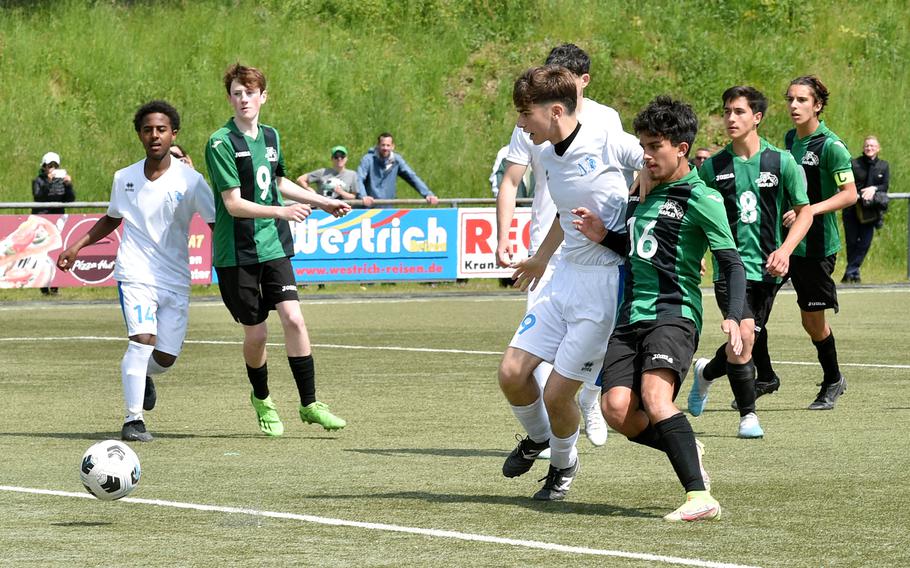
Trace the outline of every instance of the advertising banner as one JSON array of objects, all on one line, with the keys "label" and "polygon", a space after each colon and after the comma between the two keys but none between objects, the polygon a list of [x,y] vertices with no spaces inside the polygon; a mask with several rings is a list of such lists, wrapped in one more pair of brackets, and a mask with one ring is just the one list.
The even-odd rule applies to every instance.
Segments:
[{"label": "advertising banner", "polygon": [[[112,278],[123,225],[95,244],[83,248],[70,271],[65,273],[56,268],[56,260],[59,254],[86,233],[103,214],[74,214],[70,215],[0,215],[0,288],[21,288],[99,286],[109,286],[117,284]],[[211,233],[206,223],[196,214],[191,223],[189,240],[190,266],[193,284],[211,284]]]},{"label": "advertising banner", "polygon": [[[457,272],[457,278],[509,278],[514,270],[510,268],[499,268],[496,264],[497,233],[496,228],[496,211],[492,208],[459,208],[458,213],[458,224],[459,228]],[[527,258],[530,241],[531,208],[516,208],[509,234],[509,238],[513,244],[512,253],[513,259],[517,261]]]},{"label": "advertising banner", "polygon": [[355,209],[345,217],[335,218],[321,211],[316,211],[304,222],[291,224],[294,238],[295,256],[291,259],[297,281],[305,283],[346,282],[455,280],[456,276],[456,257],[457,209]]}]

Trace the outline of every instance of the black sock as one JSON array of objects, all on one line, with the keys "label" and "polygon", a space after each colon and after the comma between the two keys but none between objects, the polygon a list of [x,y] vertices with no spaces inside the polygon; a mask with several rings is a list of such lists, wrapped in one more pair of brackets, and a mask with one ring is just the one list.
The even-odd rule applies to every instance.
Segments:
[{"label": "black sock", "polygon": [[692,491],[704,491],[705,487],[698,461],[698,456],[694,433],[689,422],[682,412],[653,425],[659,434],[661,443],[681,483],[687,492]]},{"label": "black sock", "polygon": [[660,436],[654,426],[649,423],[643,431],[633,438],[627,438],[632,442],[647,446],[661,451],[665,451],[660,441]]},{"label": "black sock", "polygon": [[768,334],[766,328],[762,327],[760,331],[756,330],[754,343],[752,351],[753,362],[756,369],[757,380],[764,382],[769,382],[773,381],[775,374],[773,370],[768,349]]},{"label": "black sock", "polygon": [[741,417],[751,412],[755,411],[756,394],[755,389],[755,368],[751,360],[743,364],[727,363],[727,371],[728,377],[739,411]]},{"label": "black sock", "polygon": [[826,384],[832,384],[840,380],[840,373],[837,358],[837,354],[834,336],[832,331],[827,338],[819,342],[813,341],[818,353],[818,359],[822,367],[824,376],[823,381]]},{"label": "black sock", "polygon": [[706,365],[702,373],[702,377],[706,380],[711,381],[726,374],[727,370],[726,365],[727,360],[726,349],[726,344],[722,344],[718,349],[711,361]]},{"label": "black sock", "polygon": [[297,357],[288,357],[289,364],[296,383],[302,406],[307,406],[316,401],[315,390],[315,374],[314,361],[312,355]]},{"label": "black sock", "polygon": [[250,384],[252,385],[254,395],[257,399],[262,400],[266,399],[269,395],[268,380],[268,374],[267,363],[262,366],[261,368],[255,369],[246,364],[246,368]]}]

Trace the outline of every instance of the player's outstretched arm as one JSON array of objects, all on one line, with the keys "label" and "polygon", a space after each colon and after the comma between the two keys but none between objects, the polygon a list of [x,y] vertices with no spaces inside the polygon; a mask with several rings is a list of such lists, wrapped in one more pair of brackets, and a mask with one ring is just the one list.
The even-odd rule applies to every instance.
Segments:
[{"label": "player's outstretched arm", "polygon": [[241,195],[239,186],[221,192],[221,197],[228,212],[234,218],[269,218],[300,222],[307,218],[311,212],[311,207],[304,203],[296,203],[286,206],[273,206],[261,205],[245,199]]},{"label": "player's outstretched arm", "polygon": [[306,190],[296,184],[289,179],[281,176],[278,180],[278,188],[282,195],[299,203],[317,207],[336,217],[341,217],[351,211],[351,206],[343,201],[332,199],[314,192]]},{"label": "player's outstretched arm", "polygon": [[116,218],[105,215],[94,224],[87,233],[59,255],[56,266],[65,272],[71,269],[80,250],[86,246],[93,244],[105,237],[115,230],[122,222],[122,218]]},{"label": "player's outstretched arm", "polygon": [[513,265],[513,246],[509,235],[516,205],[515,200],[517,196],[518,186],[528,166],[512,163],[508,163],[505,169],[497,197],[496,209],[497,231],[497,245],[496,256],[497,264],[501,267],[508,267]]}]

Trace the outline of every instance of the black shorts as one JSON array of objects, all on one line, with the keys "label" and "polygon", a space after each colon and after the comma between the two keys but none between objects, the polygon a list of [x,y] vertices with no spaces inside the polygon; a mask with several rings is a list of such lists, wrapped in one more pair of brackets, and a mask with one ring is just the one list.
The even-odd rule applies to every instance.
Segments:
[{"label": "black shorts", "polygon": [[[752,281],[747,281],[746,299],[742,319],[751,319],[755,320],[756,331],[760,330],[767,324],[774,302],[777,293],[780,288],[781,284]],[[717,304],[722,314],[726,314],[726,307],[728,302],[726,283],[723,279],[714,283],[714,287]]]},{"label": "black shorts", "polygon": [[266,320],[270,310],[274,310],[277,303],[284,301],[298,301],[299,297],[291,263],[287,257],[256,264],[232,267],[216,267],[221,295],[224,303],[235,320],[244,325],[256,325]]},{"label": "black shorts", "polygon": [[602,392],[606,392],[613,387],[622,386],[630,388],[640,396],[642,372],[650,370],[666,368],[673,370],[677,376],[674,392],[674,400],[687,373],[698,344],[698,334],[693,321],[683,318],[647,321],[620,326],[615,329],[609,340],[602,373]]},{"label": "black shorts", "polygon": [[823,258],[806,258],[791,255],[790,260],[789,276],[797,296],[797,303],[802,311],[811,312],[833,309],[836,313],[839,309],[835,282],[831,277],[834,271],[836,259],[836,254]]}]

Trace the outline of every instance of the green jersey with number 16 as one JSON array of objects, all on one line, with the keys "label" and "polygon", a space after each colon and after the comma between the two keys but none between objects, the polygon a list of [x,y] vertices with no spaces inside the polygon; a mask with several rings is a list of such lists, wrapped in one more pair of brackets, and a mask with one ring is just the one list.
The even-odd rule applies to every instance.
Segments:
[{"label": "green jersey with number 16", "polygon": [[694,170],[681,179],[657,186],[650,191],[642,202],[636,196],[631,196],[627,211],[627,228],[630,240],[630,251],[625,266],[625,288],[618,324],[624,324],[681,317],[692,320],[700,333],[702,325],[702,301],[700,289],[701,278],[700,271],[701,261],[707,250],[735,250],[736,246],[731,235],[722,198],[717,192],[707,187]]},{"label": "green jersey with number 16", "polygon": [[288,221],[269,218],[235,218],[227,210],[221,197],[223,191],[238,188],[243,199],[265,206],[283,206],[277,186],[278,177],[285,177],[285,168],[277,130],[261,124],[255,138],[243,134],[231,119],[211,136],[206,147],[205,160],[215,194],[216,218],[213,240],[214,246],[213,265],[217,267],[245,266],[294,255],[293,241]]},{"label": "green jersey with number 16", "polygon": [[[718,191],[724,199],[727,219],[739,253],[744,264],[747,280],[772,283],[779,283],[782,279],[769,275],[765,269],[768,256],[782,244],[782,215],[790,206],[807,204],[806,184],[803,172],[790,153],[777,148],[760,138],[759,152],[746,160],[734,154],[731,144],[704,162],[697,173],[708,186]],[[714,260],[714,281],[720,280],[718,263]]]}]

